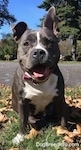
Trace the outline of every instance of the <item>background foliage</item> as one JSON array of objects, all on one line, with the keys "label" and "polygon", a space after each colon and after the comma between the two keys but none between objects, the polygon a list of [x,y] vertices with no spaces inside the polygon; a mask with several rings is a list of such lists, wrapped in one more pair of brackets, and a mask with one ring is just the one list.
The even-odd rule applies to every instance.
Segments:
[{"label": "background foliage", "polygon": [[[59,33],[59,39],[62,40],[66,40],[68,37],[70,40],[70,42],[72,46],[71,51],[71,55],[73,60],[75,60],[77,56],[77,51],[76,53],[77,47],[77,40],[81,40],[81,1],[79,0],[43,0],[42,4],[38,6],[38,8],[43,9],[45,9],[47,11],[51,6],[55,6],[56,10],[56,13],[58,17],[58,25],[57,29],[58,28],[60,32]],[[39,20],[42,22],[43,20],[43,18]]]},{"label": "background foliage", "polygon": [[81,29],[81,1],[79,0],[70,0],[72,1],[68,0],[43,0],[42,4],[38,6],[38,8],[45,9],[46,11],[53,5],[54,5],[56,9],[56,13],[58,17],[59,21],[59,22],[58,26],[60,30],[60,34],[61,38],[64,38],[62,39],[66,38],[71,35],[74,36],[74,35],[78,38],[76,39],[81,39],[81,31],[80,33]]},{"label": "background foliage", "polygon": [[[48,10],[51,6],[55,6],[56,10],[56,12],[58,19],[58,24],[57,28],[59,32],[58,36],[60,48],[61,50],[61,54],[62,54],[64,59],[62,60],[67,60],[66,58],[68,58],[68,55],[70,59],[67,59],[70,60],[77,60],[81,61],[81,1],[79,0],[47,0],[43,0],[41,4],[38,7],[38,8],[43,9],[45,9],[45,11],[49,11]],[[10,34],[5,34],[2,36],[2,40],[0,42],[0,59],[4,59],[8,60],[15,59],[16,57],[17,46],[12,37]],[[1,0],[0,3],[0,27],[1,27],[6,23],[11,23],[17,20],[15,18],[8,10],[8,5],[9,1],[7,0]],[[44,18],[45,17],[41,18],[40,19],[40,27],[42,24],[42,22]]]},{"label": "background foliage", "polygon": [[17,55],[17,45],[13,39],[12,35],[10,34],[4,34],[2,39],[0,43],[0,59],[3,60],[11,60],[16,59]]},{"label": "background foliage", "polygon": [[0,0],[0,29],[4,24],[9,23],[9,24],[15,22],[16,21],[16,17],[15,19],[14,15],[11,14],[8,10],[8,5],[9,1],[7,0]]}]

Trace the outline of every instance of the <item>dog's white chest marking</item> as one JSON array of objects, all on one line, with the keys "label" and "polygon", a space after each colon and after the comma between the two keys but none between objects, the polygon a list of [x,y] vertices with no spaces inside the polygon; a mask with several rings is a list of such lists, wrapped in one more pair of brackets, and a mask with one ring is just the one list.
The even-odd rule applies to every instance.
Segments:
[{"label": "dog's white chest marking", "polygon": [[45,107],[51,102],[52,102],[54,96],[58,96],[57,95],[58,90],[56,89],[58,78],[56,75],[52,74],[51,74],[49,78],[46,82],[34,85],[32,81],[29,81],[24,83],[25,85],[24,90],[25,94],[25,98],[29,99],[31,100],[31,104],[35,105],[36,108],[35,113],[35,114],[41,111],[44,111]]}]

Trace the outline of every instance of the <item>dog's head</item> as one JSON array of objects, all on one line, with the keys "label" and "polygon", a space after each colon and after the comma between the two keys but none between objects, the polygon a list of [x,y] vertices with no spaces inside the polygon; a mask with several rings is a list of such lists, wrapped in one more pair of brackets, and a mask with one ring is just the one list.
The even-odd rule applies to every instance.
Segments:
[{"label": "dog's head", "polygon": [[12,27],[13,34],[14,38],[18,44],[18,59],[21,67],[25,73],[25,79],[27,79],[31,78],[36,81],[39,82],[45,81],[49,76],[50,74],[56,66],[60,56],[60,52],[59,50],[57,38],[55,34],[54,34],[56,31],[56,23],[55,8],[53,7],[51,7],[48,12],[43,22],[43,27],[38,30],[33,30],[29,29],[26,23],[22,22],[20,22]]}]

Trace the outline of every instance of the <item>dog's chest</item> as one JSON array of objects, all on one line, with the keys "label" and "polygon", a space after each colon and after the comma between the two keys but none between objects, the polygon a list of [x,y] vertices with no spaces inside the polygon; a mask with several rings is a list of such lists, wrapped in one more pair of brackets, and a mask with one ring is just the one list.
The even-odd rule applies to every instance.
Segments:
[{"label": "dog's chest", "polygon": [[25,98],[30,99],[31,101],[30,103],[34,105],[35,105],[35,114],[41,111],[44,111],[46,106],[51,102],[53,101],[54,96],[57,96],[58,89],[56,89],[58,78],[56,75],[52,74],[51,74],[49,78],[46,82],[38,84],[36,84],[36,85],[29,81],[28,82],[24,82],[25,85],[23,89],[25,94]]}]

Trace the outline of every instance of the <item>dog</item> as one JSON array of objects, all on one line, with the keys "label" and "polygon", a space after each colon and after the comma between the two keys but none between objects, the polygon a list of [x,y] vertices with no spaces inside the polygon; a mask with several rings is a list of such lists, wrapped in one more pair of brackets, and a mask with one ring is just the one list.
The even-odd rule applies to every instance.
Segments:
[{"label": "dog", "polygon": [[[29,29],[27,24],[24,22],[20,22],[17,24],[12,26],[13,36],[15,40],[18,44],[17,58],[18,58],[19,65],[15,73],[14,78],[12,89],[12,101],[13,109],[17,112],[19,113],[20,121],[20,129],[19,133],[13,140],[17,143],[18,143],[23,140],[24,134],[26,133],[27,125],[33,127],[34,135],[35,131],[39,132],[42,127],[46,126],[52,122],[53,123],[59,122],[58,123],[63,127],[67,127],[68,111],[67,104],[66,106],[64,95],[64,80],[58,66],[59,56],[60,58],[60,52],[58,44],[58,40],[55,34],[56,32],[56,24],[55,20],[56,20],[55,8],[52,6],[48,11],[48,12],[44,19],[43,24],[41,28],[37,30],[33,30]],[[29,133],[29,138],[31,137]]]}]

